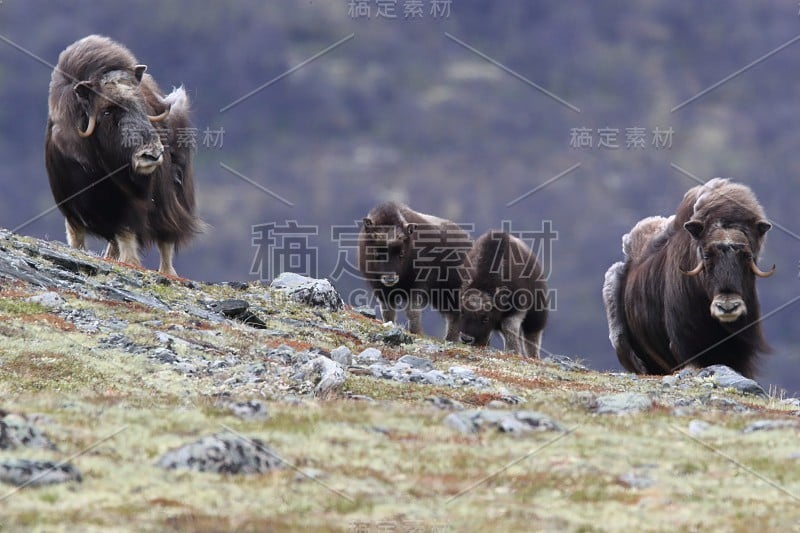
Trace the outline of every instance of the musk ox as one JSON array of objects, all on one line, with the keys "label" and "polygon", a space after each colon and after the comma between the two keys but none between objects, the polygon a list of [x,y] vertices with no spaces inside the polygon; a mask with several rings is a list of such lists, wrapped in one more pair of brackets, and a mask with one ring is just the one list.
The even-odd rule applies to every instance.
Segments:
[{"label": "musk ox", "polygon": [[688,191],[672,217],[649,217],[641,221],[623,239],[624,261],[615,264],[606,272],[603,293],[609,327],[609,337],[622,365],[631,372],[658,374],[670,373],[684,365],[702,366],[725,364],[748,377],[753,376],[757,354],[768,350],[760,325],[760,311],[755,286],[757,277],[770,277],[776,268],[764,273],[756,264],[767,232],[771,226],[750,188],[727,179],[715,178]]},{"label": "musk ox", "polygon": [[84,248],[87,232],[107,239],[106,257],[140,266],[139,248],[156,243],[160,253],[160,273],[176,275],[172,262],[174,251],[202,229],[203,224],[195,215],[194,185],[191,158],[192,145],[177,136],[189,129],[189,100],[182,86],[165,96],[151,77],[128,49],[106,37],[92,35],[75,42],[62,52],[51,77],[45,147],[45,159],[52,193],[59,209],[65,217],[68,244],[76,248]]},{"label": "musk ox", "polygon": [[482,235],[474,243],[465,262],[466,278],[461,293],[460,337],[463,343],[477,345],[488,345],[492,331],[499,330],[503,338],[505,350],[533,357],[539,357],[543,330],[548,316],[547,287],[541,266],[536,256],[523,241],[505,232],[493,230]]},{"label": "musk ox", "polygon": [[457,341],[459,308],[458,295],[463,273],[460,268],[471,245],[468,233],[451,221],[417,212],[405,205],[389,201],[373,208],[364,219],[359,235],[358,262],[360,271],[378,299],[384,320],[395,321],[397,309],[404,309],[409,321],[409,330],[413,333],[421,333],[421,311],[428,305],[442,313],[446,321],[446,341]]}]

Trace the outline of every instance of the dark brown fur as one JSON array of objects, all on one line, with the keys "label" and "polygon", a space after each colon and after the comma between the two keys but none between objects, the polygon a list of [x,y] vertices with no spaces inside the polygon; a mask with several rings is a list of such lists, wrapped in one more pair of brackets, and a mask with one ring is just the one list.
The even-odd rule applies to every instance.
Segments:
[{"label": "dark brown fur", "polygon": [[409,319],[411,333],[421,333],[421,310],[430,304],[445,316],[447,323],[446,339],[452,341],[458,340],[458,293],[462,280],[460,267],[471,244],[468,234],[453,222],[417,212],[405,205],[393,202],[386,202],[372,209],[364,219],[359,238],[359,269],[381,304],[383,319],[395,321],[397,309],[404,308]]},{"label": "dark brown fur", "polygon": [[[670,373],[687,364],[700,367],[715,364],[727,365],[746,376],[754,375],[757,355],[768,350],[759,322],[760,312],[750,258],[756,263],[769,226],[762,208],[748,187],[718,178],[688,191],[673,217],[644,219],[622,240],[626,259],[612,266],[607,273],[603,292],[609,323],[610,337],[622,364],[628,371],[656,374]],[[734,319],[714,317],[714,305],[728,305],[747,310]],[[685,274],[700,263],[704,265],[698,275]]]},{"label": "dark brown fur", "polygon": [[462,341],[477,345],[487,345],[493,331],[501,331],[506,350],[539,358],[542,333],[548,317],[547,286],[541,267],[535,255],[524,242],[501,231],[489,231],[476,240],[465,261],[466,279],[462,289],[460,329]]},{"label": "dark brown fur", "polygon": [[[82,247],[84,233],[96,234],[110,242],[108,255],[116,258],[122,249],[123,260],[138,263],[138,247],[157,243],[162,254],[162,272],[174,274],[171,263],[172,248],[184,244],[203,228],[203,223],[196,217],[191,145],[178,142],[178,130],[190,127],[188,99],[182,87],[165,97],[151,76],[144,74],[136,59],[127,48],[105,37],[89,36],[71,45],[61,53],[50,83],[49,110],[45,147],[45,157],[52,193],[67,222],[69,244]],[[95,132],[86,139],[78,135],[78,129],[85,131],[93,113],[97,120]],[[146,115],[158,115],[172,105],[166,120],[151,125]],[[141,142],[124,141],[125,131],[139,133]],[[139,163],[145,161],[151,167],[140,171]],[[158,157],[162,158],[160,164],[151,162]]]}]

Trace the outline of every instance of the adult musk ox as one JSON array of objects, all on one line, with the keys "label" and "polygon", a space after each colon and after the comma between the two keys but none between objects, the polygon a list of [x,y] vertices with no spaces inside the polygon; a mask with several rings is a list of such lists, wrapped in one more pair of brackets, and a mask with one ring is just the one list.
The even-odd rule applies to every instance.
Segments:
[{"label": "adult musk ox", "polygon": [[409,330],[413,333],[421,333],[421,311],[429,304],[444,315],[446,322],[446,341],[458,341],[459,291],[462,281],[462,272],[460,268],[471,245],[469,235],[456,224],[448,220],[416,212],[407,206],[399,203],[387,202],[374,207],[364,219],[359,236],[358,262],[360,271],[373,290],[380,304],[384,320],[395,320],[397,309],[404,309],[409,320]]},{"label": "adult musk ox", "polygon": [[746,376],[753,376],[756,355],[768,349],[759,322],[760,313],[755,284],[757,277],[769,277],[774,271],[763,272],[756,264],[766,235],[771,226],[750,188],[726,179],[716,178],[687,192],[674,215],[668,218],[652,217],[642,220],[623,239],[624,261],[615,264],[606,272],[603,292],[611,341],[623,366],[630,372],[664,374],[686,365],[703,366],[724,363]]},{"label": "adult musk ox", "polygon": [[507,233],[494,230],[481,235],[474,243],[465,262],[466,277],[461,294],[460,339],[467,344],[488,345],[492,331],[499,330],[503,338],[505,350],[539,358],[543,331],[548,315],[547,288],[541,266],[536,256],[523,241]]},{"label": "adult musk ox", "polygon": [[86,233],[97,235],[109,241],[105,256],[140,266],[139,248],[156,242],[160,253],[160,273],[176,275],[172,262],[175,247],[185,243],[202,228],[203,223],[195,216],[194,186],[191,159],[192,144],[178,139],[179,132],[190,127],[188,116],[189,101],[182,87],[165,96],[128,49],[106,37],[92,35],[73,43],[60,54],[58,63],[51,76],[45,148],[45,160],[54,199],[65,218],[68,244],[76,248],[84,248]]}]

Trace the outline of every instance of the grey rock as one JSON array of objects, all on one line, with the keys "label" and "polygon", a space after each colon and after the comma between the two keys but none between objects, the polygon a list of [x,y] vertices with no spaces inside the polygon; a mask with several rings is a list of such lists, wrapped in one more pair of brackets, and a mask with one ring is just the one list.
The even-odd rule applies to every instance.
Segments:
[{"label": "grey rock", "polygon": [[693,436],[698,436],[710,429],[712,426],[711,424],[702,420],[690,420],[688,427],[688,433]]},{"label": "grey rock", "polygon": [[619,415],[636,413],[651,408],[653,403],[650,397],[646,395],[637,393],[619,393],[608,395],[600,396],[596,399],[594,411],[599,414],[615,414]]},{"label": "grey rock", "polygon": [[231,402],[227,404],[227,407],[234,416],[246,420],[264,420],[268,418],[268,412],[266,407],[262,402],[255,400],[243,402]]},{"label": "grey rock", "polygon": [[67,302],[56,292],[49,291],[27,298],[27,301],[41,305],[48,308],[59,308]]},{"label": "grey rock", "polygon": [[353,362],[353,358],[351,350],[345,346],[339,346],[330,352],[331,359],[338,363],[344,367],[348,367],[351,366]]},{"label": "grey rock", "polygon": [[465,434],[475,433],[486,427],[493,427],[501,432],[515,434],[528,433],[534,431],[563,431],[562,426],[546,415],[535,411],[522,411],[487,409],[474,409],[449,414],[443,421],[445,425]]},{"label": "grey rock", "polygon": [[384,360],[380,351],[374,348],[367,348],[360,353],[356,357],[356,361],[360,364],[366,364],[368,365],[378,363],[385,363],[385,358]]},{"label": "grey rock", "polygon": [[246,438],[227,433],[204,437],[191,443],[167,452],[157,461],[156,466],[167,469],[186,469],[204,472],[236,474],[253,474],[262,473],[282,468],[282,462],[275,452],[259,439]]},{"label": "grey rock", "polygon": [[458,366],[453,366],[448,369],[448,374],[449,374],[457,378],[467,379],[471,379],[475,378],[475,374],[473,370],[469,368]]},{"label": "grey rock", "polygon": [[630,472],[625,474],[618,476],[617,481],[625,487],[636,489],[645,489],[651,487],[656,482],[647,476],[636,472]]},{"label": "grey rock", "polygon": [[289,346],[285,345],[281,345],[271,350],[267,354],[267,359],[273,361],[285,364],[288,364],[292,362],[295,356],[295,350]]},{"label": "grey rock", "polygon": [[111,270],[107,265],[103,265],[99,263],[93,263],[79,259],[51,250],[44,248],[39,249],[41,257],[53,263],[58,266],[76,274],[83,273],[91,275],[95,275],[102,271],[103,273],[107,273]]},{"label": "grey rock", "polygon": [[322,307],[335,311],[343,309],[344,301],[328,280],[311,278],[292,273],[281,273],[269,286],[288,296],[295,301],[311,306]]},{"label": "grey rock", "polygon": [[249,304],[247,301],[239,299],[229,299],[215,302],[208,304],[208,308],[213,311],[221,314],[229,318],[235,318],[243,314],[249,308]]},{"label": "grey rock", "polygon": [[26,416],[10,413],[4,416],[0,421],[0,449],[14,449],[20,447],[55,450],[56,446],[48,439],[44,433],[31,423],[30,423]]},{"label": "grey rock", "polygon": [[449,398],[438,396],[429,397],[424,400],[425,402],[430,404],[437,408],[445,410],[460,410],[464,409],[463,404],[455,400]]},{"label": "grey rock", "polygon": [[732,388],[743,394],[750,394],[763,397],[767,396],[766,392],[758,383],[751,379],[745,377],[724,365],[714,365],[704,368],[696,375],[700,378],[711,378],[712,382],[721,388]]},{"label": "grey rock", "polygon": [[413,337],[400,327],[395,327],[386,332],[377,334],[373,340],[381,342],[391,346],[399,346],[405,344],[411,344],[415,341]]},{"label": "grey rock", "polygon": [[374,307],[364,306],[359,307],[353,308],[353,312],[354,311],[368,318],[375,319],[377,318],[377,314]]},{"label": "grey rock", "polygon": [[407,364],[411,367],[419,370],[428,371],[433,369],[433,363],[428,359],[415,356],[411,355],[403,355],[398,361],[399,363],[403,363]]},{"label": "grey rock", "polygon": [[422,375],[423,382],[433,385],[442,385],[448,383],[448,377],[442,372],[438,370],[430,370]]},{"label": "grey rock", "polygon": [[193,374],[197,373],[198,369],[195,365],[189,362],[183,361],[178,362],[174,363],[172,368],[177,372],[183,374]]},{"label": "grey rock", "polygon": [[48,461],[17,459],[5,459],[0,462],[0,481],[17,486],[39,486],[73,481],[82,482],[82,477],[79,471],[71,464]]},{"label": "grey rock", "polygon": [[344,368],[338,363],[324,356],[320,356],[305,365],[302,371],[306,378],[315,383],[314,394],[319,397],[325,397],[337,391],[344,383],[346,379],[346,374]]},{"label": "grey rock", "polygon": [[171,350],[166,348],[157,348],[153,351],[152,358],[153,358],[163,363],[172,364],[178,362],[178,358],[176,354]]},{"label": "grey rock", "polygon": [[584,372],[589,370],[586,366],[567,356],[553,354],[541,360],[555,364],[561,368],[562,370]]},{"label": "grey rock", "polygon": [[761,431],[766,431],[788,429],[800,430],[800,421],[796,420],[790,420],[786,419],[780,420],[775,420],[771,419],[769,420],[759,420],[751,423],[746,427],[744,428],[743,433],[749,433]]}]

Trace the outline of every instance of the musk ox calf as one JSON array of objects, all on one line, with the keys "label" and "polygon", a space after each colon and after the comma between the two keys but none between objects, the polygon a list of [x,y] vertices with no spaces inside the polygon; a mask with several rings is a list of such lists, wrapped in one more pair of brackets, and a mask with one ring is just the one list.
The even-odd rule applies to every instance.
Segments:
[{"label": "musk ox calf", "polygon": [[771,226],[750,188],[727,179],[715,178],[704,185],[692,188],[686,193],[675,214],[669,218],[653,217],[642,220],[623,239],[624,261],[615,264],[606,272],[603,293],[611,341],[623,366],[631,372],[658,374],[670,373],[684,365],[703,366],[724,363],[747,377],[754,375],[756,355],[768,349],[761,330],[759,304],[755,286],[757,277],[770,277],[776,268],[764,273],[756,264],[767,232]]},{"label": "musk ox calf", "polygon": [[547,287],[540,264],[536,256],[522,240],[502,231],[489,231],[478,238],[471,249],[465,262],[466,278],[461,294],[460,338],[464,343],[475,345],[488,345],[492,331],[499,330],[503,338],[505,350],[539,358],[543,331],[548,316]]},{"label": "musk ox calf", "polygon": [[106,37],[92,35],[75,42],[62,52],[51,77],[45,147],[45,160],[54,199],[65,218],[68,244],[76,248],[84,248],[87,232],[108,240],[107,257],[140,266],[139,248],[156,243],[160,253],[160,273],[175,275],[173,256],[175,248],[185,243],[202,228],[203,224],[195,215],[194,185],[191,158],[192,143],[177,137],[190,127],[188,97],[182,87],[165,96],[128,49]]},{"label": "musk ox calf", "polygon": [[460,268],[471,245],[469,235],[456,224],[448,220],[416,212],[405,205],[389,201],[373,208],[365,218],[359,236],[358,261],[359,269],[380,303],[383,319],[395,321],[397,309],[404,309],[409,321],[409,330],[413,333],[421,333],[421,311],[429,304],[444,315],[446,322],[445,340],[458,341],[458,291],[462,282],[462,272]]}]

